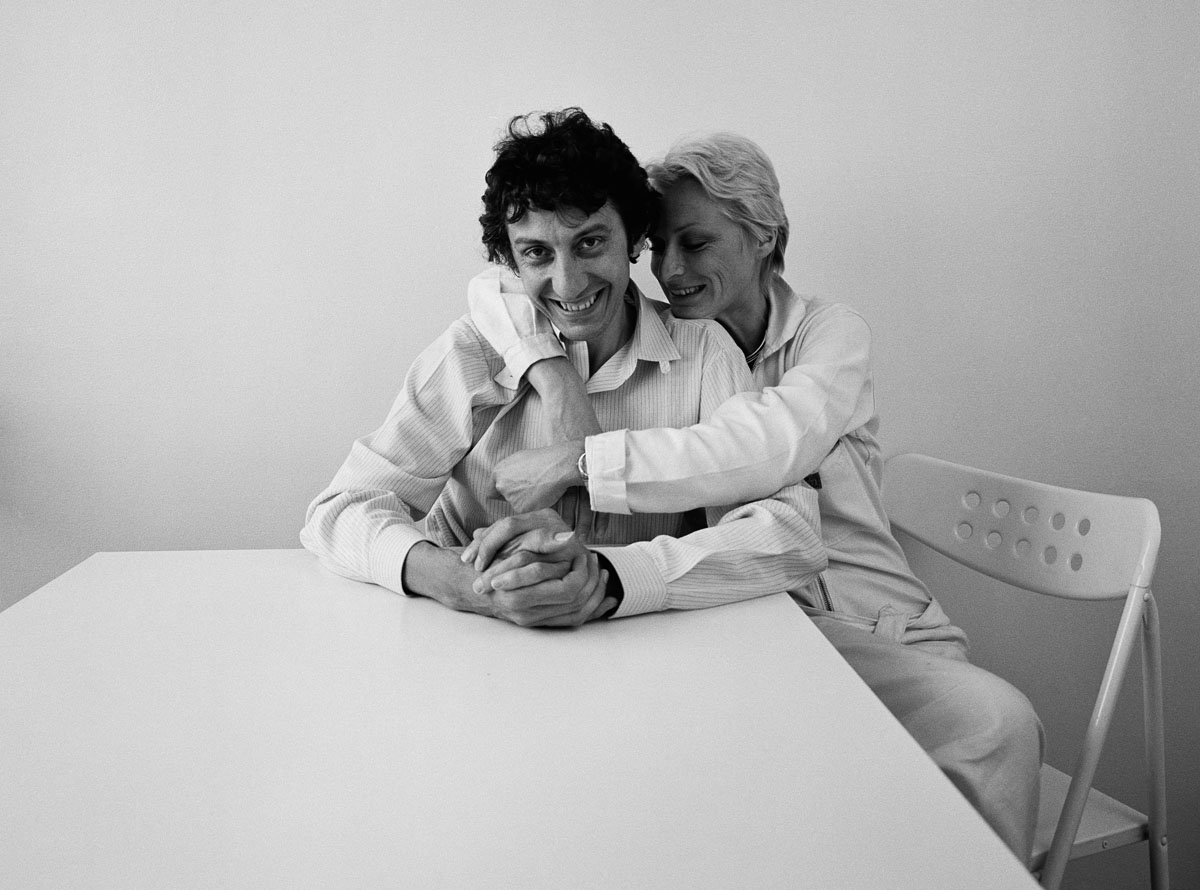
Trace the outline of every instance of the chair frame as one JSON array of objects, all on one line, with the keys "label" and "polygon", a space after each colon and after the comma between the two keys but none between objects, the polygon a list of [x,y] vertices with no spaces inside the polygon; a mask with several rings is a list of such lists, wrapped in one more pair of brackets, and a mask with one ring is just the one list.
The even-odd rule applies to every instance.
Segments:
[{"label": "chair frame", "polygon": [[[1139,813],[1141,833],[1128,840],[1112,842],[1117,846],[1143,840],[1148,841],[1152,890],[1168,890],[1166,796],[1160,625],[1151,586],[1161,535],[1157,509],[1149,500],[1088,492],[1039,483],[952,463],[923,455],[903,454],[887,460],[883,493],[892,527],[955,562],[1020,589],[1070,599],[1114,600],[1124,597],[1124,606],[1084,739],[1052,841],[1039,870],[1041,885],[1049,890],[1058,890],[1068,860],[1101,851],[1075,843],[1133,649],[1140,638],[1142,645],[1144,727],[1149,805],[1146,817]],[[1116,510],[1142,533],[1123,552],[1100,554],[1105,580],[1121,578],[1120,586],[1097,590],[1085,586],[1092,572],[1067,572],[1063,566],[1038,566],[1041,575],[1029,568],[1037,559],[1014,559],[1000,543],[1003,538],[999,531],[978,535],[969,548],[962,545],[974,532],[961,516],[979,517],[978,504],[988,499],[1008,510],[1017,501],[1032,503],[1086,503],[1098,510]],[[941,498],[935,510],[923,509],[932,497]],[[947,529],[945,520],[951,511],[959,518]],[[973,495],[976,507],[964,503]],[[961,501],[948,508],[952,496]]]}]

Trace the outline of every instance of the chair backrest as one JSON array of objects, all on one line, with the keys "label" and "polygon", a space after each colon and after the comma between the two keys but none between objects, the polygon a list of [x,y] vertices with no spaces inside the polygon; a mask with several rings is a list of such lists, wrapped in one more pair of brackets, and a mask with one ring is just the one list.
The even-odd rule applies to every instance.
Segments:
[{"label": "chair backrest", "polygon": [[1114,599],[1126,596],[1131,586],[1150,587],[1161,532],[1156,507],[1149,500],[1080,491],[1014,478],[921,455],[905,454],[887,460],[883,491],[886,512],[893,527],[951,559],[1013,586],[1044,594],[1077,599]]}]

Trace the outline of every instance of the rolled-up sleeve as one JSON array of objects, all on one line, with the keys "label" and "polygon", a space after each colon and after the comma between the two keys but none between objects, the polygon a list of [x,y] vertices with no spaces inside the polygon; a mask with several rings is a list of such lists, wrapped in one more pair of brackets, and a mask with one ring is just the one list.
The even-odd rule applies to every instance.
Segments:
[{"label": "rolled-up sleeve", "polygon": [[509,389],[516,389],[522,377],[535,362],[565,355],[564,349],[548,320],[527,297],[518,277],[498,267],[475,276],[468,285],[468,304],[472,322],[504,360],[504,367],[495,377],[497,383]]}]

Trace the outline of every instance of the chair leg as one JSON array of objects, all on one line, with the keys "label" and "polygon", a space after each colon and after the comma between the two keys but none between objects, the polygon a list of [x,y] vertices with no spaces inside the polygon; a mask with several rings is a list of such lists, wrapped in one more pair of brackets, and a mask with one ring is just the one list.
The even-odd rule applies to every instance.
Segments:
[{"label": "chair leg", "polygon": [[1149,784],[1148,833],[1151,884],[1152,890],[1169,890],[1168,863],[1167,859],[1168,843],[1166,816],[1166,791],[1160,632],[1158,611],[1152,593],[1148,588],[1145,593],[1146,608],[1143,614],[1143,686],[1146,757]]},{"label": "chair leg", "polygon": [[1145,608],[1145,590],[1131,587],[1126,599],[1113,645],[1085,736],[1080,757],[1074,769],[1066,798],[1041,875],[1041,886],[1047,890],[1057,890],[1062,880],[1096,770],[1101,752],[1114,714],[1116,702],[1143,619]]}]

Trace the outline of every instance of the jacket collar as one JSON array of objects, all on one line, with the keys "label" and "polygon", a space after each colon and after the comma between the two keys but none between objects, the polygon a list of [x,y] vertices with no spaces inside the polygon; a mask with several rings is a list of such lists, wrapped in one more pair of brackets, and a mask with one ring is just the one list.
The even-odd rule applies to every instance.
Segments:
[{"label": "jacket collar", "polygon": [[807,312],[807,302],[796,294],[781,276],[776,274],[772,279],[768,294],[769,317],[764,346],[759,356],[759,362],[781,349],[793,339]]}]

